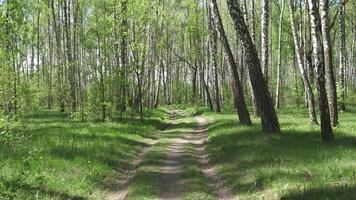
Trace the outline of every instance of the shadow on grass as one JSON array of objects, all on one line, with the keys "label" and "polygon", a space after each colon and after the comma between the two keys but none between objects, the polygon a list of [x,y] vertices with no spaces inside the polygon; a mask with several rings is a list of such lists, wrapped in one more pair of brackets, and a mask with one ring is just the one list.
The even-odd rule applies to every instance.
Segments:
[{"label": "shadow on grass", "polygon": [[[37,186],[28,184],[23,182],[19,180],[1,180],[3,185],[4,186],[9,190],[13,190],[12,192],[6,191],[10,195],[8,196],[7,197],[6,194],[2,194],[6,196],[1,196],[0,197],[11,199],[26,198],[30,196],[37,196],[38,194],[41,196],[48,196],[55,197],[60,199],[73,200],[84,200],[87,198],[78,195],[74,195],[68,194],[67,193],[50,189],[44,186]],[[13,194],[18,194],[14,196]],[[23,193],[23,195],[21,194],[19,193]],[[33,195],[28,195],[31,194]]]},{"label": "shadow on grass", "polygon": [[304,200],[325,199],[342,200],[346,200],[355,199],[356,195],[356,186],[333,186],[335,187],[330,187],[314,189],[309,189],[305,191],[297,192],[292,192],[289,194],[280,198],[283,200],[298,200],[302,199]]},{"label": "shadow on grass", "polygon": [[[281,193],[291,190],[288,187],[295,188],[299,184],[305,184],[309,186],[317,188],[315,192],[311,194],[314,199],[324,199],[322,193],[324,192],[330,195],[335,194],[333,197],[338,197],[338,191],[350,191],[355,188],[338,188],[336,191],[331,188],[323,188],[327,183],[346,181],[349,185],[356,180],[351,176],[355,173],[354,162],[356,158],[356,137],[345,134],[340,130],[335,142],[331,144],[322,144],[319,131],[308,131],[308,127],[299,128],[305,124],[297,124],[302,122],[291,122],[283,121],[280,126],[285,128],[281,134],[269,135],[262,133],[260,124],[256,124],[250,127],[243,126],[233,118],[220,118],[217,114],[217,118],[209,127],[209,140],[207,143],[207,147],[212,163],[220,167],[220,172],[225,182],[238,194],[242,194],[247,195],[255,193],[261,193],[272,190]],[[344,197],[356,197],[355,193],[349,193]],[[296,197],[295,199],[305,199]],[[302,111],[299,115],[303,115]],[[283,187],[287,185],[287,189]]]},{"label": "shadow on grass", "polygon": [[[36,149],[36,152],[30,154],[30,163],[27,170],[36,173],[41,169],[45,171],[54,170],[53,174],[66,175],[57,181],[47,175],[43,175],[44,180],[51,178],[51,182],[56,182],[59,192],[62,188],[67,188],[66,182],[69,184],[79,184],[74,187],[83,190],[117,190],[117,179],[123,176],[128,170],[132,168],[131,163],[142,149],[149,145],[145,139],[157,139],[156,130],[163,128],[166,124],[162,121],[158,119],[149,119],[145,120],[133,119],[124,119],[120,123],[112,122],[84,122],[69,120],[67,114],[51,111],[42,111],[35,114],[29,115],[27,124],[31,137],[26,148],[19,147],[15,149],[4,146],[0,146],[0,167],[4,161],[6,164],[10,159],[9,169],[12,164],[22,164],[24,158],[27,158],[29,154],[28,149]],[[41,188],[27,187],[26,183],[38,184],[33,178],[28,176],[29,180],[22,180],[18,183],[8,181],[9,187],[13,187],[30,193],[43,190]],[[62,199],[78,199],[80,198],[57,194],[53,191],[44,191],[50,196],[58,196]],[[76,171],[71,169],[79,170],[81,175],[85,177],[82,183],[71,179],[77,176]],[[15,178],[9,170],[7,177]],[[1,185],[3,180],[0,180],[0,199],[2,190]],[[38,160],[41,156],[42,161]],[[18,169],[13,168],[14,172]]]}]

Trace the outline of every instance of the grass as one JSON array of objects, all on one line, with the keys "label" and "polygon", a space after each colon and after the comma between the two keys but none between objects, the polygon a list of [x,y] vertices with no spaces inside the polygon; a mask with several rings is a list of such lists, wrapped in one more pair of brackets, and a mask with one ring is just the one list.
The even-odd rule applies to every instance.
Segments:
[{"label": "grass", "polygon": [[116,180],[122,178],[126,170],[130,168],[129,164],[142,149],[148,146],[148,140],[157,138],[156,130],[164,127],[164,119],[166,115],[164,110],[158,110],[150,114],[155,116],[145,121],[133,119],[121,122],[82,122],[69,120],[67,115],[52,111],[42,111],[30,116],[26,125],[29,135],[23,143],[16,145],[0,145],[0,199],[103,199],[107,191],[113,191],[117,190]]},{"label": "grass", "polygon": [[302,109],[285,108],[279,111],[279,117],[282,129],[282,134],[270,135],[262,134],[259,119],[253,118],[254,125],[250,127],[240,125],[234,112],[225,111],[221,114],[205,113],[205,117],[210,121],[209,134],[209,141],[207,145],[207,149],[213,163],[218,168],[225,183],[232,188],[235,193],[241,199],[356,199],[356,133],[355,112],[342,113],[340,117],[341,125],[335,129],[336,141],[332,144],[323,144],[320,138],[319,127],[310,125],[307,113]]},{"label": "grass", "polygon": [[[149,199],[159,199],[161,174],[160,167],[164,161],[170,140],[181,137],[196,125],[191,116],[203,114],[210,123],[208,132],[209,138],[206,147],[212,162],[218,169],[223,180],[240,199],[356,199],[356,125],[355,121],[356,107],[340,114],[340,125],[335,129],[336,141],[331,144],[322,144],[318,126],[310,124],[305,109],[287,108],[281,109],[278,114],[282,129],[282,134],[269,135],[262,133],[259,119],[253,118],[254,125],[250,127],[241,125],[232,109],[227,108],[220,114],[208,112],[204,109],[190,108],[186,106],[173,106],[149,112],[151,119],[143,121],[133,119],[121,122],[81,122],[68,119],[67,115],[50,111],[42,111],[30,116],[26,126],[29,134],[23,134],[25,140],[21,143],[0,146],[0,199],[103,199],[107,193],[118,190],[117,180],[124,178],[127,170],[131,168],[130,163],[144,147],[148,147],[149,140],[159,139],[157,143],[149,149],[130,186],[127,198],[136,200]],[[192,146],[186,145],[186,155],[182,161],[182,173],[180,177],[183,184],[182,191],[182,198],[188,200],[215,199],[195,158]],[[166,126],[165,121],[170,113],[166,110],[179,110],[185,110],[175,113],[181,115],[176,124],[171,124],[168,131],[157,134],[156,130]]]}]

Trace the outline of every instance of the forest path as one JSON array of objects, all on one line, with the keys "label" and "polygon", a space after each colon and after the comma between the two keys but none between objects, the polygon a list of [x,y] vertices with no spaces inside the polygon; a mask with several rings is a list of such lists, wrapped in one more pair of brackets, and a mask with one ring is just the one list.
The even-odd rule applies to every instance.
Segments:
[{"label": "forest path", "polygon": [[[160,198],[164,200],[176,200],[181,199],[182,195],[181,188],[182,190],[182,181],[180,175],[182,172],[182,161],[184,157],[187,153],[187,145],[192,146],[192,150],[193,156],[197,161],[202,172],[206,178],[207,184],[215,195],[217,199],[226,200],[230,200],[234,199],[233,194],[229,188],[225,187],[221,179],[218,174],[218,170],[213,166],[209,162],[208,154],[204,148],[204,144],[207,139],[207,122],[202,116],[198,116],[194,118],[197,122],[197,126],[192,130],[187,131],[182,137],[178,138],[173,138],[170,145],[167,150],[166,158],[161,169],[162,176],[161,181],[161,187]],[[177,123],[174,119],[172,123]]]},{"label": "forest path", "polygon": [[[170,142],[171,142],[167,149],[166,158],[163,163],[160,169],[162,177],[161,178],[161,184],[160,198],[166,200],[176,200],[180,199],[181,187],[180,177],[181,171],[182,160],[184,156],[185,152],[185,148],[186,142],[183,138],[172,138]],[[176,119],[179,114],[175,112],[171,116],[171,120],[172,120],[171,124],[174,126],[180,126]],[[167,132],[176,131],[175,129],[168,129]]]},{"label": "forest path", "polygon": [[222,200],[235,200],[234,196],[230,188],[226,187],[223,182],[218,173],[217,168],[210,164],[208,154],[205,149],[204,144],[207,140],[207,131],[208,131],[207,127],[208,123],[202,116],[198,116],[194,118],[198,123],[196,128],[187,135],[189,141],[193,146],[194,157],[196,158],[203,173],[207,180],[207,185],[211,188],[213,193],[216,195],[217,199]]}]

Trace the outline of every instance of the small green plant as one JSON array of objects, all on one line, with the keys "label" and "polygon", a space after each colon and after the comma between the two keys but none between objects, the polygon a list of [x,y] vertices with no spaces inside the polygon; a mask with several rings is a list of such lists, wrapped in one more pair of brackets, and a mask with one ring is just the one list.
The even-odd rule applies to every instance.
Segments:
[{"label": "small green plant", "polygon": [[20,145],[22,145],[26,143],[31,136],[30,135],[25,124],[20,121],[16,121],[2,118],[0,120],[0,144],[6,145],[13,149]]}]

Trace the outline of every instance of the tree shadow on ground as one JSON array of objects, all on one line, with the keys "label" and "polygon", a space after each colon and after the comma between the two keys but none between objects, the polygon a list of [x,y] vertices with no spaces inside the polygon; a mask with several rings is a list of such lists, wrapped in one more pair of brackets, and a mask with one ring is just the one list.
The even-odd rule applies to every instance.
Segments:
[{"label": "tree shadow on ground", "polygon": [[[356,137],[344,133],[340,129],[335,143],[329,144],[322,144],[319,131],[308,131],[308,127],[301,130],[299,122],[292,122],[282,121],[281,127],[288,127],[283,129],[281,134],[269,135],[261,132],[260,124],[256,124],[252,126],[243,126],[234,119],[223,118],[214,121],[209,127],[209,140],[206,144],[212,163],[219,167],[220,173],[226,184],[230,186],[237,194],[262,193],[274,187],[273,190],[282,193],[285,189],[282,187],[286,184],[291,188],[296,187],[300,184],[310,185],[319,189],[329,182],[345,181],[349,184],[354,182],[353,173],[355,173],[354,162],[356,158]],[[316,195],[317,199],[323,199],[321,195]],[[338,191],[329,190],[331,195]],[[320,191],[327,191],[329,188],[325,188]],[[324,180],[326,175],[330,179]]]},{"label": "tree shadow on ground", "polygon": [[346,200],[355,199],[356,197],[356,186],[344,186],[340,185],[342,186],[333,186],[321,188],[313,189],[308,189],[304,191],[300,191],[292,192],[291,193],[286,195],[281,198],[283,200],[298,200],[302,199],[304,200],[325,199],[342,200]]},{"label": "tree shadow on ground", "polygon": [[[16,199],[29,198],[30,194],[32,194],[32,196],[49,196],[52,198],[56,198],[70,200],[85,200],[86,198],[82,196],[78,195],[73,195],[63,192],[54,190],[47,187],[43,185],[44,186],[38,186],[30,184],[24,183],[23,181],[12,179],[14,180],[6,180],[2,179],[1,182],[7,189],[6,193],[1,195],[0,196],[6,199]],[[26,194],[26,196],[24,196],[20,193]]]},{"label": "tree shadow on ground", "polygon": [[[124,177],[128,170],[133,168],[131,161],[135,159],[141,150],[149,146],[149,140],[158,139],[157,130],[165,126],[165,123],[156,119],[141,120],[137,119],[125,119],[119,123],[111,122],[85,122],[69,120],[68,114],[50,111],[44,111],[29,116],[26,125],[31,136],[26,144],[26,148],[21,147],[15,149],[5,146],[0,146],[0,157],[5,163],[22,164],[22,160],[29,158],[29,171],[37,175],[39,168],[45,171],[56,170],[54,173],[59,175],[65,174],[68,184],[73,181],[78,185],[72,177],[76,177],[75,170],[79,170],[84,183],[95,189],[103,189],[112,190],[117,189],[117,179]],[[8,181],[10,187],[14,187],[27,192],[28,193],[43,190],[40,188],[26,187],[26,180],[22,180],[17,183]],[[48,196],[61,196],[60,191],[63,189],[58,186],[58,191],[46,191]],[[75,195],[72,197],[63,193],[61,199],[76,199]],[[37,183],[30,175],[31,183]],[[36,151],[29,153],[30,149],[36,149]],[[2,181],[0,180],[0,194]],[[58,184],[62,184],[61,179]]]}]

